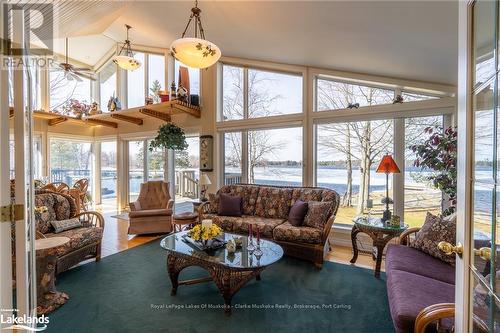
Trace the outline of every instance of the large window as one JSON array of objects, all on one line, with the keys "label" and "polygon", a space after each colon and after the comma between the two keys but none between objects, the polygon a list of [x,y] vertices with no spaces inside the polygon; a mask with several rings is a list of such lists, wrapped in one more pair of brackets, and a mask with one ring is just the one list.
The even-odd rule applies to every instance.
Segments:
[{"label": "large window", "polygon": [[112,62],[108,62],[99,73],[100,91],[100,107],[101,111],[106,112],[108,103],[111,97],[117,97],[117,65]]},{"label": "large window", "polygon": [[186,141],[188,145],[187,149],[183,151],[175,151],[175,184],[176,194],[182,197],[197,198],[199,193],[199,186],[198,182],[199,178],[199,136],[194,137],[187,137]]},{"label": "large window", "polygon": [[85,178],[89,179],[89,192],[91,192],[92,182],[92,147],[91,143],[82,141],[74,141],[66,139],[52,138],[50,141],[50,180],[53,182],[63,182],[67,184],[71,187],[78,179]]},{"label": "large window", "polygon": [[127,107],[130,108],[137,107],[145,105],[145,98],[148,97],[152,98],[155,103],[159,102],[159,90],[166,90],[165,77],[165,57],[162,55],[137,52],[135,54],[135,58],[141,62],[142,66],[133,71],[127,71]]},{"label": "large window", "polygon": [[136,52],[134,57],[142,64],[138,69],[131,71],[127,71],[127,107],[131,108],[145,105],[146,90],[145,81],[145,68],[144,63],[145,59],[145,54],[143,53]]},{"label": "large window", "polygon": [[[187,82],[189,82],[189,95],[200,95],[200,69],[190,67],[183,64],[176,60],[175,61],[175,81],[177,88],[179,85],[179,75],[181,71],[188,73],[188,77]],[[186,82],[185,78],[182,80]]]},{"label": "large window", "polygon": [[103,204],[111,204],[112,206],[116,206],[117,190],[117,145],[116,141],[110,141],[106,142],[101,142],[101,195]]},{"label": "large window", "polygon": [[222,99],[222,120],[230,120],[256,118],[301,113],[303,106],[303,80],[301,75],[287,73],[268,71],[257,69],[237,67],[228,65],[223,65],[222,72],[222,84],[223,88]]},{"label": "large window", "polygon": [[316,111],[322,111],[339,109],[354,108],[385,104],[392,104],[394,99],[394,90],[380,88],[347,83],[328,79],[317,78],[317,102]]},{"label": "large window", "polygon": [[89,104],[93,102],[91,84],[91,80],[81,77],[75,78],[66,74],[66,72],[57,67],[51,67],[49,74],[50,107],[50,110],[62,111],[65,106],[72,100],[77,100],[84,103]]},{"label": "large window", "polygon": [[[289,186],[289,185],[300,186],[302,183],[302,127],[295,127],[293,128],[267,129],[252,130],[240,132],[229,132],[224,134],[224,151],[225,155],[224,176],[226,184],[236,183],[241,181],[252,183],[261,184]],[[242,171],[245,170],[246,180]]]},{"label": "large window", "polygon": [[129,165],[128,169],[129,177],[129,199],[131,203],[136,200],[139,194],[140,188],[140,184],[145,181],[145,165],[144,161],[145,145],[143,140],[139,141],[128,141],[129,161]]},{"label": "large window", "polygon": [[[378,120],[376,121],[367,121],[343,123],[321,124],[316,127],[317,138],[316,167],[316,182],[319,186],[333,189],[341,195],[341,202],[335,223],[350,224],[356,215],[370,212],[374,216],[381,216],[384,208],[381,201],[385,196],[385,174],[380,174],[375,171],[383,155],[388,153],[392,155],[393,147],[393,120]],[[389,187],[391,198],[392,186],[391,181]]]},{"label": "large window", "polygon": [[430,212],[434,214],[440,214],[442,205],[442,195],[441,191],[433,187],[427,177],[433,170],[424,170],[414,165],[416,155],[411,148],[414,144],[419,144],[428,139],[431,134],[425,129],[433,127],[433,131],[443,127],[443,116],[434,116],[432,117],[409,118],[405,119],[405,170],[404,179],[405,183],[404,190],[404,222],[412,226],[420,226],[425,220],[426,212]]}]

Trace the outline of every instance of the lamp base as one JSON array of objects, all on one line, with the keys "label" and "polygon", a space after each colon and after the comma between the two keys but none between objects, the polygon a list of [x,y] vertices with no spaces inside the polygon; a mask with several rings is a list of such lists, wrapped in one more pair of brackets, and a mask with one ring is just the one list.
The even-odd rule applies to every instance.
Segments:
[{"label": "lamp base", "polygon": [[391,220],[392,215],[390,210],[385,210],[383,213],[382,221],[387,221]]}]

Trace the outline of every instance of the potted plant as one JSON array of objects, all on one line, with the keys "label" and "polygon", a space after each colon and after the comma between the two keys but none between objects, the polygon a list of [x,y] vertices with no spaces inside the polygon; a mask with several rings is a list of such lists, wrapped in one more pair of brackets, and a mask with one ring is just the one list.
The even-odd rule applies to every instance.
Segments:
[{"label": "potted plant", "polygon": [[447,216],[453,214],[456,208],[457,174],[456,164],[457,156],[457,133],[456,128],[452,127],[446,129],[437,126],[425,128],[424,132],[430,134],[429,138],[420,144],[411,146],[412,151],[416,154],[417,158],[414,162],[414,166],[432,170],[432,173],[424,178],[432,183],[434,187],[441,190],[445,197],[444,205],[442,215]]},{"label": "potted plant", "polygon": [[187,149],[188,145],[186,139],[184,131],[179,127],[171,123],[166,123],[159,127],[157,136],[151,141],[149,146],[149,150],[152,151],[156,148],[169,149],[181,151]]}]

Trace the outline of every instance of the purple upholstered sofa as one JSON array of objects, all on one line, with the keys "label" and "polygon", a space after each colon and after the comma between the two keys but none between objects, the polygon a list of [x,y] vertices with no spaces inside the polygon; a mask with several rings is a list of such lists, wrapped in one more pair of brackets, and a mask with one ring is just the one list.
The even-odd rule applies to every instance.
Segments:
[{"label": "purple upholstered sofa", "polygon": [[[392,319],[397,333],[414,332],[416,320],[426,320],[424,313],[437,305],[441,305],[454,303],[455,283],[455,267],[414,248],[408,246],[410,234],[416,232],[419,228],[413,228],[401,235],[399,245],[392,244],[387,247],[385,267],[386,272],[388,297]],[[451,328],[454,319],[445,314],[441,319],[441,328]],[[436,331],[436,322],[430,323],[426,332]]]}]

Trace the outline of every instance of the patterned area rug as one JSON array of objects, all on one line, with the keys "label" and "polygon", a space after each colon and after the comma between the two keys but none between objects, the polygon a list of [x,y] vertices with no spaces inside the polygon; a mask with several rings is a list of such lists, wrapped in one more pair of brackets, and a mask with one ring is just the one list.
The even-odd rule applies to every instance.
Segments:
[{"label": "patterned area rug", "polygon": [[[263,271],[261,281],[251,281],[238,292],[233,299],[233,314],[227,318],[222,311],[223,300],[213,283],[180,286],[176,296],[170,296],[171,285],[166,270],[166,252],[159,246],[160,240],[156,240],[144,245],[104,258],[98,263],[93,262],[77,267],[58,276],[57,289],[66,292],[70,298],[66,304],[49,315],[48,332],[244,332],[394,332],[387,300],[385,275],[380,279],[374,278],[373,271],[346,265],[326,262],[322,270],[317,270],[312,264],[286,257]],[[206,276],[206,272],[199,268],[193,267],[181,271],[180,280]]]}]

